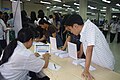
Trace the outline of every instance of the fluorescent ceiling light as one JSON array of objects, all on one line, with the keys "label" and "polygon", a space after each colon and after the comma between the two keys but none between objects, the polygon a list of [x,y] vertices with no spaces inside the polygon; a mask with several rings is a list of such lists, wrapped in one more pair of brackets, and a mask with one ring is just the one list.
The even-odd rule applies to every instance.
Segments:
[{"label": "fluorescent ceiling light", "polygon": [[87,12],[89,14],[92,12]]},{"label": "fluorescent ceiling light", "polygon": [[63,4],[64,7],[71,7],[69,5]]},{"label": "fluorescent ceiling light", "polygon": [[76,8],[79,9],[79,7]]},{"label": "fluorescent ceiling light", "polygon": [[[9,0],[12,2],[17,2],[17,0]],[[19,1],[20,1],[21,4],[22,2],[23,1],[18,0]]]},{"label": "fluorescent ceiling light", "polygon": [[30,0],[25,0],[28,1],[32,1]]},{"label": "fluorescent ceiling light", "polygon": [[40,3],[47,4],[52,4],[49,2],[40,1]]},{"label": "fluorescent ceiling light", "polygon": [[118,17],[114,15],[111,17],[115,18]]},{"label": "fluorescent ceiling light", "polygon": [[93,6],[88,5],[88,8],[93,9],[98,9],[95,7],[91,7]]},{"label": "fluorescent ceiling light", "polygon": [[80,10],[76,11],[78,14],[79,11]]},{"label": "fluorescent ceiling light", "polygon": [[54,9],[56,6],[53,6]]},{"label": "fluorescent ceiling light", "polygon": [[107,15],[102,15],[105,17]]},{"label": "fluorescent ceiling light", "polygon": [[102,1],[107,3],[111,3],[111,1],[103,0]]},{"label": "fluorescent ceiling light", "polygon": [[79,6],[79,4],[77,3],[75,3],[73,4]]},{"label": "fluorescent ceiling light", "polygon": [[63,2],[60,0],[52,0],[58,2]]},{"label": "fluorescent ceiling light", "polygon": [[117,4],[115,5],[120,7],[120,4]]},{"label": "fluorescent ceiling light", "polygon": [[119,9],[112,8],[112,11],[120,11]]},{"label": "fluorescent ceiling light", "polygon": [[103,7],[103,9],[106,9],[106,7]]},{"label": "fluorescent ceiling light", "polygon": [[91,15],[95,15],[95,13],[91,13]]},{"label": "fluorescent ceiling light", "polygon": [[105,12],[107,10],[101,10],[99,11]]},{"label": "fluorescent ceiling light", "polygon": [[48,9],[51,7],[46,7]]}]

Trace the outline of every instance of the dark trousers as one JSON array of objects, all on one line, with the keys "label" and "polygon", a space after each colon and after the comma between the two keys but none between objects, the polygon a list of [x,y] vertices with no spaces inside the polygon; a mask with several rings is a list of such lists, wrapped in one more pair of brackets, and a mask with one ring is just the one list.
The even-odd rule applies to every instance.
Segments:
[{"label": "dark trousers", "polygon": [[30,70],[29,75],[31,77],[33,77],[29,80],[49,80],[51,79],[47,76],[43,77],[44,78],[39,78],[36,74],[35,72],[31,72]]},{"label": "dark trousers", "polygon": [[115,37],[116,33],[110,33],[110,43],[112,43]]},{"label": "dark trousers", "polygon": [[117,39],[117,43],[120,43],[120,32],[118,32]]},{"label": "dark trousers", "polygon": [[103,30],[103,35],[104,33],[105,38],[107,38],[107,35],[108,31]]},{"label": "dark trousers", "polygon": [[0,55],[1,57],[2,51],[7,45],[7,44],[6,40],[0,40]]}]

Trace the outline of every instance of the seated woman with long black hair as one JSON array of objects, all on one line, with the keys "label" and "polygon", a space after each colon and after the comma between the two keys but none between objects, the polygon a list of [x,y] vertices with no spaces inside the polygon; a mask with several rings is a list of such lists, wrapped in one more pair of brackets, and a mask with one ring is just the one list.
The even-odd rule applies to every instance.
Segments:
[{"label": "seated woman with long black hair", "polygon": [[[34,80],[34,79],[30,79],[30,77],[28,75],[29,71],[35,72],[36,73],[40,72],[43,68],[47,68],[49,62],[49,58],[50,56],[47,52],[44,56],[43,54],[43,59],[42,59],[39,57],[34,55],[34,53],[33,53],[28,49],[32,46],[33,40],[33,33],[31,29],[29,28],[23,28],[25,29],[21,29],[18,33],[17,39],[11,42],[10,43],[5,49],[3,55],[3,56],[0,62],[0,72],[5,79],[10,80]],[[40,79],[35,79],[37,80],[42,80]]]}]

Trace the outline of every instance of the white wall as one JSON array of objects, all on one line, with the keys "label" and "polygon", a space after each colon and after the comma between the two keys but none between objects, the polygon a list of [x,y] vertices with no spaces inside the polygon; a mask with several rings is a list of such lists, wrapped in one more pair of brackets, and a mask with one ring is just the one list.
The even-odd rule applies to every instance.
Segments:
[{"label": "white wall", "polygon": [[[32,2],[24,2],[26,3],[21,3],[21,10],[23,10],[23,9],[27,11],[27,12],[29,16],[31,11],[35,11],[37,15],[38,10],[40,10],[40,9],[44,11],[46,15],[49,13],[46,9],[46,7],[44,5],[31,3]],[[2,3],[2,8],[10,8],[12,11],[12,3],[9,1],[3,1],[5,0],[2,1],[3,5]]]}]

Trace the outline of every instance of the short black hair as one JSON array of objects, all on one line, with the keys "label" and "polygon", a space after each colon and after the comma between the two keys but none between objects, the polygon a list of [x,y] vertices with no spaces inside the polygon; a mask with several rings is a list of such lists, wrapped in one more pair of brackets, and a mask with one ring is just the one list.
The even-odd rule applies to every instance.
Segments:
[{"label": "short black hair", "polygon": [[2,10],[1,12],[0,10],[0,14],[3,14]]},{"label": "short black hair", "polygon": [[75,25],[75,23],[79,25],[83,25],[84,23],[82,17],[78,14],[73,14],[69,16],[65,23],[66,26],[73,26],[74,23]]},{"label": "short black hair", "polygon": [[43,23],[50,24],[51,24],[47,18],[45,16],[43,19],[42,17],[39,21],[39,24],[45,24]]},{"label": "short black hair", "polygon": [[66,16],[65,14],[61,24],[64,26],[64,24],[65,26],[68,19],[71,15],[72,14],[66,14]]}]

